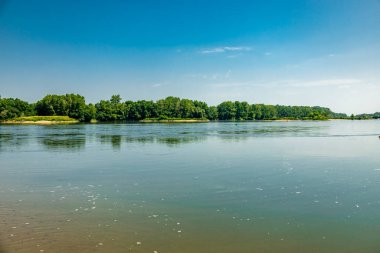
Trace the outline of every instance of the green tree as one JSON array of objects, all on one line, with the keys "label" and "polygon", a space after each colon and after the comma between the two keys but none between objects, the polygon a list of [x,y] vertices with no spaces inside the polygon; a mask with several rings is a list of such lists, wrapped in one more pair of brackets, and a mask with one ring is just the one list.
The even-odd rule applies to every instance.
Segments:
[{"label": "green tree", "polygon": [[250,106],[247,102],[243,102],[235,101],[236,115],[236,119],[241,120],[247,120],[249,117],[250,110]]},{"label": "green tree", "polygon": [[257,120],[262,120],[263,118],[263,106],[265,105],[259,104],[255,104],[251,105],[251,111],[253,116],[254,114],[254,119]]},{"label": "green tree", "polygon": [[134,102],[130,104],[130,107],[128,117],[129,120],[138,120],[157,117],[157,108],[156,104],[152,101],[148,101],[143,100],[135,102]]},{"label": "green tree", "polygon": [[64,95],[48,95],[36,103],[36,111],[38,115],[45,116],[67,116],[83,121],[85,116],[85,112],[86,106],[85,99],[83,96],[76,94],[68,94]]},{"label": "green tree", "polygon": [[207,117],[206,113],[208,109],[208,107],[207,103],[200,101],[195,100],[193,101],[195,109],[193,114],[193,118],[203,119]]},{"label": "green tree", "polygon": [[89,122],[94,119],[96,119],[96,109],[95,105],[94,105],[90,103],[91,104],[86,105],[84,112],[84,117],[83,121],[88,122]]},{"label": "green tree", "polygon": [[102,100],[96,104],[95,103],[96,111],[96,119],[100,121],[112,121],[125,120],[127,117],[126,103],[122,103],[120,95],[113,95],[110,100]]},{"label": "green tree", "polygon": [[34,106],[25,101],[19,100],[21,99],[7,98],[1,98],[0,96],[0,120],[6,120],[11,119],[22,116],[30,116],[35,114],[34,107]]},{"label": "green tree", "polygon": [[262,113],[263,115],[263,119],[276,119],[277,117],[277,111],[275,106],[271,105],[264,105],[263,108]]},{"label": "green tree", "polygon": [[110,101],[111,104],[115,106],[119,104],[120,104],[122,99],[120,95],[112,95]]},{"label": "green tree", "polygon": [[218,116],[220,120],[234,120],[236,117],[236,112],[235,103],[234,103],[230,101],[225,101],[227,102],[223,102],[217,106],[218,112]]},{"label": "green tree", "polygon": [[65,99],[68,110],[68,112],[67,116],[77,119],[81,121],[84,121],[85,117],[86,105],[85,99],[83,96],[76,94],[67,94],[65,95],[66,99]]},{"label": "green tree", "polygon": [[180,104],[180,98],[176,97],[169,96],[169,97],[159,100],[155,103],[157,103],[158,116],[162,118],[177,118],[181,117]]},{"label": "green tree", "polygon": [[180,104],[180,114],[181,118],[190,118],[194,117],[194,116],[196,109],[196,108],[192,100],[186,99],[181,99]]},{"label": "green tree", "polygon": [[218,118],[218,110],[216,106],[210,106],[207,111],[206,114],[207,112],[207,119],[212,120],[217,120]]}]

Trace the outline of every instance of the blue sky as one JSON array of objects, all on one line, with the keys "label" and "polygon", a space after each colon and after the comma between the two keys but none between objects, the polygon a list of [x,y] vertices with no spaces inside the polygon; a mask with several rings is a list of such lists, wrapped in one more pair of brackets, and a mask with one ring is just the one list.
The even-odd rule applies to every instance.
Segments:
[{"label": "blue sky", "polygon": [[50,93],[78,93],[84,95],[89,103],[107,99],[113,94],[119,94],[125,99],[137,100],[142,99],[156,100],[170,95],[206,101],[211,106],[226,100],[243,100],[253,103],[326,106],[338,112],[357,113],[380,111],[380,0],[360,0],[248,1],[219,1],[152,0],[120,1],[0,0],[0,94],[4,97],[17,97],[33,102]]}]

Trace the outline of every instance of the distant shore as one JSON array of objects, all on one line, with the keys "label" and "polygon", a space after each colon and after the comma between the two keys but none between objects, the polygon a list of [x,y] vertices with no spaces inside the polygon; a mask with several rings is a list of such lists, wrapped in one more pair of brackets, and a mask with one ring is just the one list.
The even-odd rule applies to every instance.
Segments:
[{"label": "distant shore", "polygon": [[80,122],[78,121],[48,121],[44,120],[38,121],[18,121],[11,120],[7,121],[4,121],[0,122],[0,124],[19,125],[17,124],[24,125],[45,125],[62,124],[75,124]]},{"label": "distant shore", "polygon": [[145,120],[141,120],[138,122],[147,123],[189,123],[206,122],[210,122],[210,120],[206,119],[143,119]]},{"label": "distant shore", "polygon": [[[116,123],[194,123],[229,122],[233,122],[237,123],[242,122],[286,122],[325,121],[342,121],[353,120],[351,119],[326,119],[322,120],[302,119],[286,119],[248,120],[214,120],[216,121],[205,119],[143,119],[145,120],[133,121],[125,121],[105,122],[93,120],[86,124],[100,124],[105,123],[109,124]],[[0,121],[0,125],[52,125],[73,124],[77,124],[82,122],[71,118],[66,118],[62,119],[63,116],[32,116],[30,117],[24,117],[11,120]],[[375,120],[373,119],[366,119],[363,121],[371,120]],[[355,121],[359,121],[356,118]]]},{"label": "distant shore", "polygon": [[21,117],[10,120],[0,121],[0,124],[17,124],[26,125],[24,124],[33,125],[42,125],[63,124],[72,124],[79,123],[79,121],[75,119],[65,116],[31,116],[27,117]]}]

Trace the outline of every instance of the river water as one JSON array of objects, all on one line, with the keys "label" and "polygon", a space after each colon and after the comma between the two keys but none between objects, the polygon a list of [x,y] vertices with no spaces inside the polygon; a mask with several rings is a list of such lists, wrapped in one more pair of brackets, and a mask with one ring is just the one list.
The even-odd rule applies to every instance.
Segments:
[{"label": "river water", "polygon": [[172,253],[283,252],[380,252],[380,121],[273,122],[237,122],[179,124],[90,124],[39,126],[0,125],[0,253],[52,252],[56,253],[79,252],[117,253],[125,252]]}]

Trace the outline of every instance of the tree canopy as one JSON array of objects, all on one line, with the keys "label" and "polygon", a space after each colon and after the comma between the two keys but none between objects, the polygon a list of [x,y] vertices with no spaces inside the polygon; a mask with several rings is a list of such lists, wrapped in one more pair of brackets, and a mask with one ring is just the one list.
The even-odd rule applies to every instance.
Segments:
[{"label": "tree canopy", "polygon": [[34,106],[26,102],[16,98],[17,99],[11,98],[1,98],[0,96],[0,120],[5,120],[23,116],[30,116],[35,114],[34,110]]},{"label": "tree canopy", "polygon": [[36,103],[35,108],[37,115],[46,116],[67,116],[83,121],[85,120],[85,113],[86,107],[85,98],[77,94],[68,94],[64,95],[47,95],[41,100]]},{"label": "tree canopy", "polygon": [[[108,100],[102,100],[94,104],[87,104],[83,96],[76,94],[67,94],[63,95],[48,95],[38,101],[34,105],[16,98],[0,98],[0,120],[5,120],[23,116],[32,116],[36,115],[45,116],[68,116],[83,122],[87,122],[94,119],[100,121],[136,121],[146,119],[198,119],[221,120],[267,120],[286,119],[321,120],[334,118],[353,118],[342,113],[334,113],[328,108],[316,106],[312,107],[308,106],[294,106],[253,104],[243,101],[225,101],[216,106],[208,106],[205,102],[194,100],[170,96],[166,98],[155,101],[140,100],[138,101],[123,101],[120,95],[114,95]],[[356,119],[380,118],[380,113],[359,115],[352,117]]]}]

